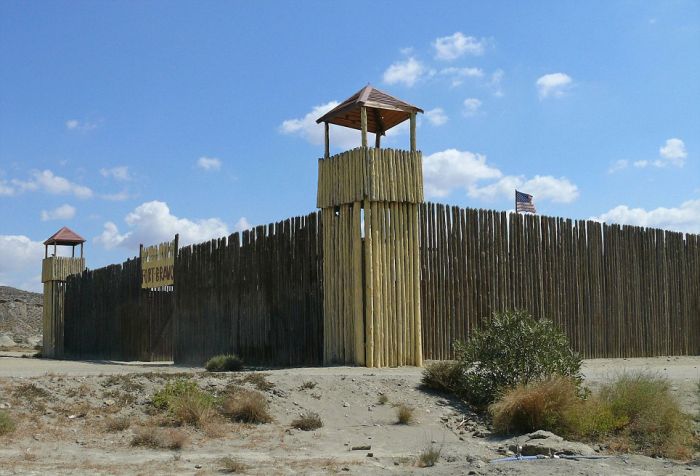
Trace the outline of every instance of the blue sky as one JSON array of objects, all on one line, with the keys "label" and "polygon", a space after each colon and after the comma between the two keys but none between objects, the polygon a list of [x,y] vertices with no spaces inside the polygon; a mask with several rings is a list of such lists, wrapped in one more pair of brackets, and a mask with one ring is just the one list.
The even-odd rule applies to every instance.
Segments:
[{"label": "blue sky", "polygon": [[[423,152],[428,200],[463,206],[512,210],[513,188],[533,194],[538,213],[700,232],[700,3],[691,1],[505,2],[0,2],[0,284],[38,290],[42,241],[65,224],[85,237],[88,265],[94,268],[135,256],[139,243],[152,244],[179,232],[183,241],[194,242],[315,210],[316,162],[323,149],[314,119],[368,83],[426,110],[418,126],[418,146]],[[333,129],[330,138],[335,151],[359,145],[359,132]],[[388,146],[408,148],[407,128],[399,126],[384,142]]]}]

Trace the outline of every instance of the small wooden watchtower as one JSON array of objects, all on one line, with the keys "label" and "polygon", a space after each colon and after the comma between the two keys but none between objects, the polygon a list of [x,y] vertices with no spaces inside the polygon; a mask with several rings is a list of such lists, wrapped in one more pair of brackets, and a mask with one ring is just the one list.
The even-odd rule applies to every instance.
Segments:
[{"label": "small wooden watchtower", "polygon": [[[63,308],[66,280],[69,275],[81,273],[85,268],[85,260],[83,256],[83,246],[85,239],[68,228],[63,227],[44,242],[45,248],[45,257],[42,263],[42,281],[44,285],[43,298],[43,343],[42,356],[50,358],[60,358],[63,354],[64,330],[64,317]],[[57,257],[57,246],[71,246],[72,250],[71,257]],[[75,257],[75,249],[76,245],[80,245],[80,257]],[[49,256],[49,246],[53,246],[53,253]]]},{"label": "small wooden watchtower", "polygon": [[[423,201],[422,155],[416,148],[416,114],[423,110],[368,85],[317,120],[325,125],[325,154],[319,161],[317,206],[322,209],[324,294],[324,364],[340,363],[379,367],[422,364],[418,204]],[[362,131],[360,147],[330,156],[330,123]],[[380,149],[381,138],[389,129],[410,120],[410,150]],[[368,133],[375,133],[375,147],[368,147]]]}]

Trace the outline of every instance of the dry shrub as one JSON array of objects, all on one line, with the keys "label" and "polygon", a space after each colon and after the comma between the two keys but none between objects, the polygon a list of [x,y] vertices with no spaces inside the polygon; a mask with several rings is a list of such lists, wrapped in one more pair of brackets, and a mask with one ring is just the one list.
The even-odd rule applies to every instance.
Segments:
[{"label": "dry shrub", "polygon": [[460,368],[455,362],[445,361],[439,361],[428,364],[424,369],[422,375],[421,382],[423,386],[430,389],[448,393],[455,391],[459,382]]},{"label": "dry shrub", "polygon": [[381,394],[378,398],[378,404],[381,405],[385,405],[389,401],[388,397],[384,394]]},{"label": "dry shrub", "polygon": [[105,419],[105,430],[108,432],[117,432],[126,430],[130,427],[131,421],[129,417],[125,416],[109,418]]},{"label": "dry shrub", "polygon": [[670,392],[670,384],[668,380],[660,376],[647,373],[636,373],[632,374],[623,374],[610,384],[602,387],[599,396],[602,403],[609,407],[615,418],[626,423],[615,436],[632,450],[650,456],[658,456],[681,459],[692,457],[692,446],[695,439],[692,432],[690,417],[682,412],[678,403]]},{"label": "dry shrub", "polygon": [[210,372],[219,372],[238,371],[243,368],[243,362],[236,354],[223,354],[212,357],[208,360],[205,365],[206,370]]},{"label": "dry shrub", "polygon": [[225,457],[220,460],[219,464],[221,467],[219,471],[225,473],[241,473],[245,472],[248,468],[248,466],[236,459],[229,457]]},{"label": "dry shrub", "polygon": [[191,424],[199,427],[203,425],[211,418],[215,415],[214,408],[216,401],[215,397],[210,393],[200,389],[194,381],[183,379],[177,379],[166,384],[164,388],[155,393],[152,402],[155,407],[162,410],[168,410],[171,415],[179,422],[183,424]]},{"label": "dry shrub", "polygon": [[188,424],[199,427],[204,425],[215,415],[213,398],[209,398],[197,392],[193,392],[174,397],[170,403],[170,409],[172,414],[176,420],[184,424]]},{"label": "dry shrub", "polygon": [[439,460],[442,448],[438,448],[431,444],[431,445],[422,451],[418,458],[417,462],[417,466],[422,467],[432,467]]},{"label": "dry shrub", "polygon": [[306,381],[300,386],[300,390],[310,389],[314,389],[316,387],[317,383],[313,381]]},{"label": "dry shrub", "polygon": [[310,431],[315,430],[322,427],[323,423],[320,417],[316,412],[307,411],[296,419],[292,421],[291,426],[298,429],[305,431]]},{"label": "dry shrub", "polygon": [[7,412],[0,411],[0,436],[8,434],[14,431],[16,426],[14,421]]},{"label": "dry shrub", "polygon": [[164,430],[153,427],[143,427],[137,430],[131,442],[131,446],[141,446],[151,448],[156,448],[178,450],[182,448],[187,440],[187,436],[181,431],[176,429],[168,429]]},{"label": "dry shrub", "polygon": [[692,457],[692,448],[697,439],[693,436],[690,417],[682,412],[678,403],[670,393],[670,383],[664,378],[646,373],[622,374],[609,384],[603,386],[599,392],[585,400],[577,397],[576,382],[562,377],[553,377],[541,382],[519,385],[505,392],[498,401],[489,407],[495,429],[501,432],[527,432],[539,429],[549,430],[571,439],[604,442],[614,451],[640,453],[649,456],[682,459]]},{"label": "dry shrub", "polygon": [[414,420],[414,414],[413,416],[414,409],[406,404],[401,404],[397,406],[397,423],[405,425],[412,423]]},{"label": "dry shrub", "polygon": [[576,384],[572,379],[559,376],[555,376],[542,381],[518,385],[504,393],[498,401],[490,406],[489,410],[493,418],[493,424],[496,431],[507,434],[513,432],[525,433],[541,429],[561,433],[567,430],[567,416],[571,409],[579,403]]},{"label": "dry shrub", "polygon": [[224,402],[222,412],[226,416],[230,418],[234,421],[245,423],[267,423],[272,421],[268,408],[269,408],[267,400],[260,392],[249,390],[241,387],[229,395]]}]

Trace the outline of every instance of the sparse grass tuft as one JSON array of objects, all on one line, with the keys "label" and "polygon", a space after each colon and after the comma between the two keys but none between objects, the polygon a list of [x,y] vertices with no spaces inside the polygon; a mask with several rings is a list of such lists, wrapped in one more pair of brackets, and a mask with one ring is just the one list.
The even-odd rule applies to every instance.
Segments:
[{"label": "sparse grass tuft", "polygon": [[27,384],[22,384],[15,388],[13,395],[18,398],[21,398],[26,400],[33,401],[37,399],[46,399],[52,396],[47,390],[32,383],[25,383]]},{"label": "sparse grass tuft", "polygon": [[221,372],[238,371],[243,368],[243,362],[236,354],[227,354],[225,355],[218,355],[211,358],[206,362],[205,367],[208,372]]},{"label": "sparse grass tuft", "polygon": [[296,419],[292,421],[291,426],[298,429],[305,431],[310,431],[315,430],[322,427],[323,423],[320,417],[316,412],[307,411]]},{"label": "sparse grass tuft", "polygon": [[397,424],[401,424],[406,425],[412,423],[414,420],[414,413],[413,415],[414,410],[412,407],[405,404],[401,404],[397,406]]},{"label": "sparse grass tuft", "polygon": [[421,381],[423,386],[430,389],[449,393],[454,392],[457,387],[459,381],[460,369],[458,365],[454,362],[448,361],[437,361],[427,365],[423,371]]},{"label": "sparse grass tuft", "polygon": [[117,432],[126,430],[130,427],[131,421],[129,417],[125,416],[109,418],[105,420],[105,430],[108,432]]},{"label": "sparse grass tuft", "polygon": [[219,462],[220,467],[220,472],[227,473],[241,473],[245,472],[248,468],[248,466],[236,459],[229,457],[224,457]]},{"label": "sparse grass tuft", "polygon": [[0,410],[0,436],[8,434],[13,432],[16,426],[14,421],[8,413]]},{"label": "sparse grass tuft", "polygon": [[441,448],[437,448],[432,444],[422,451],[418,458],[417,462],[417,466],[424,468],[425,467],[433,467],[440,457],[441,452]]},{"label": "sparse grass tuft", "polygon": [[224,402],[222,412],[226,416],[235,421],[245,423],[267,423],[272,421],[269,411],[268,403],[265,397],[261,393],[243,388],[234,390]]},{"label": "sparse grass tuft", "polygon": [[317,383],[313,381],[306,381],[300,386],[300,390],[310,389],[314,389],[316,387]]},{"label": "sparse grass tuft", "polygon": [[250,373],[244,377],[243,382],[253,384],[259,391],[268,391],[275,387],[273,383],[268,381],[266,378],[268,374],[258,373]]},{"label": "sparse grass tuft", "polygon": [[388,395],[382,394],[378,396],[378,404],[381,405],[385,405],[389,400],[387,396]]},{"label": "sparse grass tuft", "polygon": [[202,426],[215,415],[214,407],[216,403],[216,398],[210,393],[200,389],[194,381],[183,379],[168,382],[162,389],[155,393],[152,402],[155,407],[162,410],[166,410],[179,422],[185,424],[190,424],[198,427]]},{"label": "sparse grass tuft", "polygon": [[493,418],[493,424],[496,431],[507,434],[512,432],[523,433],[543,429],[560,434],[567,430],[567,416],[580,401],[577,394],[577,385],[572,379],[559,376],[555,376],[543,381],[518,385],[506,391],[498,401],[490,406],[489,410]]},{"label": "sparse grass tuft", "polygon": [[143,390],[144,388],[143,384],[135,380],[136,375],[132,374],[115,374],[107,377],[102,383],[102,387],[110,387],[115,386],[120,388],[124,392],[131,393],[135,393]]},{"label": "sparse grass tuft", "polygon": [[157,448],[177,450],[181,449],[184,445],[187,439],[186,435],[182,431],[175,429],[170,429],[164,430],[153,427],[143,427],[137,430],[131,442],[131,446],[141,446],[151,448]]}]

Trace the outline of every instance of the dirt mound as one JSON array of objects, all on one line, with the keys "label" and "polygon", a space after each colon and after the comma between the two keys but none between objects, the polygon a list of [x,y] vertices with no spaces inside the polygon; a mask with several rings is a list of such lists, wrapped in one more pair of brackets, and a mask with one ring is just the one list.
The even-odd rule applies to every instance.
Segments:
[{"label": "dirt mound", "polygon": [[41,341],[42,327],[43,295],[39,293],[28,292],[10,287],[0,286],[0,346],[9,347],[15,345],[33,346]]}]

